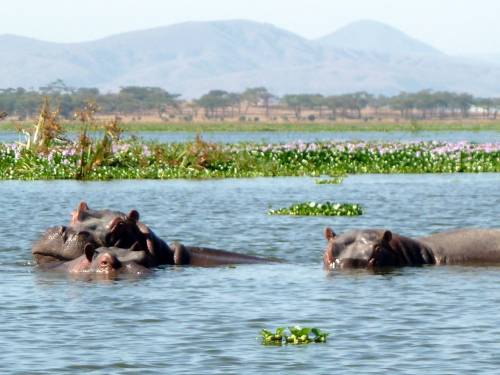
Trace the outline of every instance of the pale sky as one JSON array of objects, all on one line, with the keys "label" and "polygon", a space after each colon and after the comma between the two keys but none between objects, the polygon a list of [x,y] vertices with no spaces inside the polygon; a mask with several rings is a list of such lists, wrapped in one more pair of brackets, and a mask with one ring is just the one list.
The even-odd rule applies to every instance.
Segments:
[{"label": "pale sky", "polygon": [[270,23],[308,38],[316,38],[330,33],[344,25],[360,19],[372,19],[386,23],[449,54],[500,54],[500,0],[2,0],[0,8],[0,34],[15,34],[49,41],[64,42],[76,42],[96,39],[122,32],[168,25],[186,21],[244,19]]}]

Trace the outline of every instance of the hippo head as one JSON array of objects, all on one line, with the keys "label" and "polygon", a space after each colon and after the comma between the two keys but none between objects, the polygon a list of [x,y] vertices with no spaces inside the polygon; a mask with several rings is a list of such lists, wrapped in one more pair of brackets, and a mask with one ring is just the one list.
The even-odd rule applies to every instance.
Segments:
[{"label": "hippo head", "polygon": [[82,255],[86,245],[96,246],[96,244],[89,232],[83,231],[78,232],[70,227],[62,226],[58,226],[56,227],[52,227],[46,230],[39,240],[35,242],[32,248],[32,254],[35,261],[40,264],[55,261],[65,261],[74,259]]},{"label": "hippo head", "polygon": [[139,213],[133,210],[126,214],[118,211],[104,210],[91,210],[85,202],[81,202],[78,207],[73,213],[70,225],[49,228],[33,246],[32,251],[34,260],[39,264],[62,260],[72,260],[84,254],[85,245],[89,244],[95,247],[117,247],[128,248],[133,245],[141,249],[147,249],[147,241],[149,234],[143,232],[145,226],[139,223]]},{"label": "hippo head", "polygon": [[140,215],[136,210],[132,210],[127,214],[119,211],[105,210],[92,210],[85,202],[81,202],[76,210],[72,214],[70,226],[77,232],[87,232],[91,234],[94,240],[99,246],[106,247],[118,247],[127,248],[138,242],[144,249],[146,246],[146,235],[142,233],[138,225]]},{"label": "hippo head", "polygon": [[400,260],[398,254],[393,248],[391,244],[393,237],[391,231],[387,230],[371,230],[373,229],[352,231],[341,235],[336,235],[331,228],[325,228],[325,237],[328,243],[324,253],[324,264],[326,269],[347,268],[362,268],[389,267],[398,265]]},{"label": "hippo head", "polygon": [[125,249],[112,247],[101,247],[96,249],[93,245],[87,244],[84,250],[85,256],[90,265],[86,271],[91,273],[104,274],[108,276],[115,276],[120,273],[137,274],[141,274],[150,273],[149,269],[144,266],[146,255],[144,251],[136,250],[136,245],[129,249]]}]

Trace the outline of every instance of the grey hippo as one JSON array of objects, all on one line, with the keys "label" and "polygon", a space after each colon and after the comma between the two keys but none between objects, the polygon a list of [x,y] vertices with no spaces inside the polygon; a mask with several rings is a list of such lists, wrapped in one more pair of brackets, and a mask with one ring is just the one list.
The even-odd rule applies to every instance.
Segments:
[{"label": "grey hippo", "polygon": [[138,275],[145,275],[151,273],[150,269],[145,266],[145,255],[143,251],[137,251],[134,249],[125,249],[113,247],[104,247],[96,248],[90,244],[84,245],[84,254],[70,261],[45,263],[39,265],[40,269],[48,271],[57,271],[72,274],[96,274],[103,275],[107,278],[113,278],[121,274]]},{"label": "grey hippo", "polygon": [[127,214],[119,211],[90,209],[86,202],[81,202],[76,210],[72,213],[70,222],[68,226],[59,226],[48,228],[32,246],[32,254],[36,264],[43,264],[55,262],[59,263],[73,260],[84,255],[86,246],[97,248],[121,248],[131,252],[143,251],[144,255],[141,265],[151,268],[160,265],[186,265],[206,267],[222,265],[253,263],[266,263],[280,261],[276,259],[271,259],[216,249],[194,246],[186,246],[177,242],[169,245],[155,234],[147,225],[140,221],[139,211],[132,210]]},{"label": "grey hippo", "polygon": [[429,265],[469,265],[500,264],[500,229],[461,229],[438,233],[423,237],[413,238],[402,236],[388,230],[376,229],[353,230],[337,236],[331,228],[326,228],[324,232],[327,244],[323,257],[325,268],[330,269],[341,268],[361,268],[394,267]]}]

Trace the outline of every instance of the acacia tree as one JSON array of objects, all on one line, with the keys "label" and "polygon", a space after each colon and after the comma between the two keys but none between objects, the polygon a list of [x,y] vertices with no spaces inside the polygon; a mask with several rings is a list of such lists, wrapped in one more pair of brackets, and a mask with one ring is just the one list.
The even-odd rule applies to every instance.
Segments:
[{"label": "acacia tree", "polygon": [[236,107],[238,111],[238,117],[241,113],[241,109],[242,95],[238,93],[229,93],[228,95],[227,102],[231,109],[231,117],[234,117],[234,111]]},{"label": "acacia tree", "polygon": [[196,101],[198,105],[205,109],[205,113],[206,117],[211,118],[216,115],[219,108],[222,109],[222,116],[226,115],[225,114],[225,108],[229,105],[230,101],[230,97],[228,92],[223,90],[211,90]]},{"label": "acacia tree", "polygon": [[293,94],[291,95],[285,95],[282,99],[282,101],[285,105],[293,110],[295,115],[296,119],[300,119],[301,115],[303,109],[307,108],[308,109],[313,109],[315,105],[315,98],[317,98],[317,95],[305,94]]},{"label": "acacia tree", "polygon": [[177,94],[172,94],[159,87],[150,87],[128,86],[120,89],[118,96],[118,108],[121,108],[125,112],[139,112],[141,113],[148,110],[156,110],[161,118],[167,107],[170,106],[177,108],[178,105],[177,98],[181,95]]},{"label": "acacia tree", "polygon": [[244,114],[247,115],[249,107],[252,106],[257,107],[262,104],[264,107],[266,112],[266,116],[269,117],[270,115],[270,103],[272,99],[277,97],[271,93],[264,87],[255,87],[253,88],[248,88],[241,94],[241,98],[246,104]]}]

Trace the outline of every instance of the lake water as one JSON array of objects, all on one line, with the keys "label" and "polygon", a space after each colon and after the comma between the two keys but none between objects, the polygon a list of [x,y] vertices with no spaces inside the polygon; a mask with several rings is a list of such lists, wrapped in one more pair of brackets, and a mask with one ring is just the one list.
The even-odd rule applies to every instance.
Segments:
[{"label": "lake water", "polygon": [[[224,143],[252,142],[261,143],[285,143],[300,140],[307,142],[336,140],[341,141],[389,141],[393,142],[398,141],[406,142],[413,141],[430,141],[435,140],[439,141],[456,142],[467,140],[473,142],[481,143],[490,142],[500,142],[500,131],[456,131],[448,132],[442,131],[396,132],[374,132],[364,131],[356,132],[351,131],[349,132],[207,132],[202,134],[203,139],[211,142]],[[184,142],[194,140],[196,133],[188,132],[126,132],[123,137],[127,138],[133,135],[146,140],[165,143],[170,142]],[[0,132],[0,142],[7,142],[24,141],[24,136],[16,132]]]},{"label": "lake water", "polygon": [[[352,228],[385,227],[410,237],[459,227],[497,227],[500,214],[500,174],[470,174],[466,175],[368,175],[348,177],[341,185],[316,185],[311,178],[270,178],[200,181],[123,181],[82,183],[67,181],[36,182],[0,181],[0,256],[0,374],[168,374],[257,374],[268,373],[417,374],[497,373],[500,366],[500,287],[500,267],[438,267],[406,268],[382,275],[362,271],[327,274],[322,268],[323,228],[330,225],[340,233]],[[80,200],[86,200],[92,208],[139,209],[142,219],[164,239],[286,259],[287,264],[253,265],[205,269],[164,267],[146,278],[86,281],[39,271],[31,263],[30,244],[49,226],[66,223]],[[280,217],[265,215],[269,206],[276,208],[307,200],[362,203],[366,215],[354,218]],[[318,327],[331,333],[327,343],[302,346],[265,347],[257,339],[260,329],[294,325]]]}]

